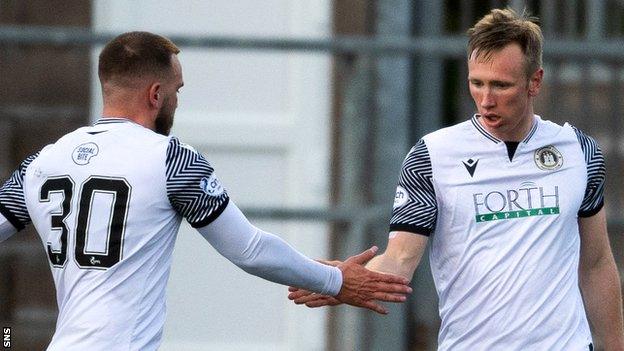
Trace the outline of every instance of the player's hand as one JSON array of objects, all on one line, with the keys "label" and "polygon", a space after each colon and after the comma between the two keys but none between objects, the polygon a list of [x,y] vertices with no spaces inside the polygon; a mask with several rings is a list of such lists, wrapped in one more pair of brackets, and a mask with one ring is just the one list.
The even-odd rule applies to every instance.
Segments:
[{"label": "player's hand", "polygon": [[317,262],[327,265],[336,267],[337,266],[340,264],[344,263],[343,262],[338,260],[326,260],[316,259]]},{"label": "player's hand", "polygon": [[[319,294],[303,289],[291,286],[288,289],[289,292],[288,299],[292,300],[295,304],[304,304],[308,307],[312,308],[326,306],[334,306],[342,304],[339,300],[331,296]],[[336,267],[344,262],[335,260],[326,260],[316,259],[317,262],[327,265]]]},{"label": "player's hand", "polygon": [[[404,302],[407,294],[411,293],[412,289],[408,286],[409,280],[403,277],[371,271],[365,268],[364,265],[375,256],[378,248],[375,246],[358,255],[350,257],[345,261],[337,266],[343,272],[343,284],[341,290],[334,298],[343,303],[372,310],[381,314],[387,314],[388,310],[375,301],[400,302]],[[329,301],[321,300],[321,301],[329,303]]]},{"label": "player's hand", "polygon": [[[387,310],[382,306],[376,303],[374,300],[394,302],[404,302],[406,298],[405,294],[410,293],[412,289],[405,285],[410,282],[405,278],[387,274],[373,272],[366,269],[362,266],[367,262],[374,257],[377,251],[377,247],[374,247],[356,256],[351,257],[346,262],[334,261],[316,260],[322,263],[333,266],[338,266],[343,272],[343,286],[340,293],[335,297],[316,293],[295,287],[289,287],[289,293],[288,298],[297,304],[304,304],[308,307],[336,306],[344,302],[355,306],[367,308],[382,314],[386,314]],[[358,279],[354,280],[355,290],[350,285],[346,285],[347,281],[347,268],[350,274],[358,276],[361,281],[357,287]],[[380,290],[371,290],[372,286]]]},{"label": "player's hand", "polygon": [[289,287],[289,293],[288,298],[296,304],[304,304],[308,307],[313,308],[325,306],[334,306],[342,304],[341,302],[334,297],[326,295],[318,294],[304,289],[300,289],[295,287]]}]

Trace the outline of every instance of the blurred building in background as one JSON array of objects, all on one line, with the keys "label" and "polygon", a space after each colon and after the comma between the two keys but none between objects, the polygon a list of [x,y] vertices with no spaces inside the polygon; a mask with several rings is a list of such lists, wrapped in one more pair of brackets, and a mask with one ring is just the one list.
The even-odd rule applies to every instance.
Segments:
[{"label": "blurred building in background", "polygon": [[[3,183],[22,160],[69,131],[88,123],[90,106],[90,47],[58,47],[51,45],[0,45],[0,137],[0,173]],[[12,327],[13,347],[18,350],[42,350],[50,340],[55,325],[57,313],[55,290],[45,252],[35,229],[30,227],[0,244],[0,321],[3,325]],[[77,0],[64,2],[66,6],[59,6],[44,0],[33,1],[0,1],[0,25],[17,25],[68,26],[79,28],[89,28],[91,24],[92,3]]]},{"label": "blurred building in background", "polygon": [[[618,183],[624,174],[624,141],[620,116],[624,108],[624,0],[444,1],[275,0],[148,1],[97,0],[64,2],[3,0],[0,6],[0,174],[6,179],[21,160],[67,132],[97,119],[101,105],[96,70],[98,52],[105,41],[97,33],[117,34],[131,30],[147,30],[179,39],[185,83],[181,95],[173,133],[205,154],[235,200],[259,227],[275,232],[311,257],[345,258],[374,244],[384,247],[396,181],[403,157],[422,134],[468,119],[475,111],[466,83],[465,30],[493,7],[525,8],[540,18],[545,38],[545,83],[535,111],[544,118],[561,123],[568,121],[594,136],[602,146],[608,166],[607,203],[612,244],[620,270],[624,267],[624,214],[624,192]],[[435,350],[438,324],[437,299],[425,258],[412,284],[415,290],[408,304],[392,306],[391,314],[384,317],[345,307],[311,310],[288,303],[285,288],[251,277],[223,259],[187,225],[179,233],[168,291],[168,313],[163,350]],[[56,315],[54,288],[41,242],[31,228],[0,244],[0,323],[12,327],[14,350],[43,350],[53,333]],[[15,41],[15,28],[30,33]],[[48,35],[60,26],[66,36]]]}]

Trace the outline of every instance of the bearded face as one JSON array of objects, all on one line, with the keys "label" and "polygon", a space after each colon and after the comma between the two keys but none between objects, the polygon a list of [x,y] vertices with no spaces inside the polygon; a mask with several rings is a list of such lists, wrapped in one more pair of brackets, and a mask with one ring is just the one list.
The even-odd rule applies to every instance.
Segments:
[{"label": "bearded face", "polygon": [[156,116],[155,123],[155,132],[165,136],[169,135],[174,119],[174,115],[178,105],[178,93],[184,84],[183,81],[181,66],[176,54],[172,54],[171,58],[172,70],[172,75],[166,78],[162,81],[161,92],[164,96],[162,104]]},{"label": "bearded face", "polygon": [[175,110],[176,109],[172,101],[169,97],[165,97],[162,105],[156,117],[155,122],[155,132],[164,136],[168,136],[172,127],[174,118]]}]

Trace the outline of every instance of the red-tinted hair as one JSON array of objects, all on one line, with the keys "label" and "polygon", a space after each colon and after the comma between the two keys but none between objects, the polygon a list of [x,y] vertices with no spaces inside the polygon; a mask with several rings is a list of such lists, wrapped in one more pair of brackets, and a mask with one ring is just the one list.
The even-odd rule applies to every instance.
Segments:
[{"label": "red-tinted hair", "polygon": [[104,48],[99,56],[98,74],[101,82],[104,83],[112,81],[119,84],[122,84],[136,78],[142,78],[148,76],[152,76],[161,77],[171,72],[171,55],[179,53],[179,49],[173,42],[166,38],[152,33],[135,31],[122,34],[110,41]]}]

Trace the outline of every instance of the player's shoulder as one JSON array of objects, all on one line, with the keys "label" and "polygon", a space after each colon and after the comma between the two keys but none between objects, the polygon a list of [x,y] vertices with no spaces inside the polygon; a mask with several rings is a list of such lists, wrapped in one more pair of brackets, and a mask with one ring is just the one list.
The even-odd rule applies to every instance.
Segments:
[{"label": "player's shoulder", "polygon": [[190,153],[195,154],[200,154],[194,147],[182,141],[176,136],[169,136],[167,142],[168,144],[167,149],[167,153],[169,156],[174,155]]},{"label": "player's shoulder", "polygon": [[538,144],[567,145],[574,144],[576,149],[583,154],[587,162],[591,162],[603,160],[602,152],[598,142],[591,136],[580,128],[579,128],[568,122],[563,123],[562,125],[555,122],[540,119],[539,134],[537,138]]},{"label": "player's shoulder", "polygon": [[471,137],[471,132],[473,128],[471,120],[467,120],[462,122],[461,122],[454,125],[442,128],[424,135],[419,142],[420,143],[425,144],[420,146],[430,148],[438,146],[447,146],[455,144],[464,144],[467,138]]},{"label": "player's shoulder", "polygon": [[594,143],[595,141],[593,138],[579,128],[568,122],[562,124],[552,121],[543,119],[539,116],[536,116],[538,121],[539,138],[554,141],[570,138],[577,140],[580,142],[587,139],[591,139]]},{"label": "player's shoulder", "polygon": [[465,121],[448,127],[445,127],[425,135],[413,145],[408,154],[408,159],[414,159],[425,160],[430,158],[432,150],[438,149],[440,147],[445,145],[447,146],[454,143],[461,143],[463,138],[468,134],[471,127],[469,125],[470,121]]},{"label": "player's shoulder", "polygon": [[208,161],[201,152],[198,151],[192,146],[183,142],[177,136],[171,136],[168,140],[168,144],[166,150],[166,161],[167,167],[185,165],[194,165],[193,168],[199,164],[204,164],[208,167],[211,167]]},{"label": "player's shoulder", "polygon": [[535,129],[535,135],[532,137],[539,138],[545,138],[549,139],[556,138],[565,138],[571,134],[572,130],[570,127],[569,123],[560,124],[556,122],[550,120],[544,119],[539,115],[535,115],[535,119],[537,123],[537,127]]},{"label": "player's shoulder", "polygon": [[591,163],[599,162],[604,163],[604,158],[599,143],[591,136],[587,133],[573,125],[566,122],[565,127],[569,128],[573,133],[587,161]]},{"label": "player's shoulder", "polygon": [[162,135],[132,122],[98,123],[93,125],[80,127],[64,135],[40,151],[38,159],[45,160],[49,163],[55,163],[61,160],[66,160],[68,155],[79,165],[97,155],[106,156],[105,159],[118,158],[126,158],[131,159],[136,155],[141,155],[142,160],[163,158],[171,137]]},{"label": "player's shoulder", "polygon": [[54,153],[58,151],[59,148],[66,147],[65,145],[69,144],[75,137],[79,133],[87,127],[81,127],[65,134],[56,140],[46,145],[40,150],[27,158],[24,162],[26,162],[30,159],[31,162],[28,162],[29,164],[33,161],[37,161],[45,158]]},{"label": "player's shoulder", "polygon": [[579,143],[583,146],[583,144],[590,144],[596,146],[598,146],[596,139],[586,132],[572,124],[568,123],[565,123],[564,127],[569,129],[573,131]]},{"label": "player's shoulder", "polygon": [[580,128],[568,122],[561,124],[547,120],[540,120],[542,132],[540,133],[540,137],[548,140],[559,141],[567,139],[571,139],[578,143],[584,151],[593,148],[599,148],[598,142],[591,135]]},{"label": "player's shoulder", "polygon": [[197,150],[192,146],[180,140],[180,138],[176,136],[169,136],[168,139],[168,143],[169,147],[178,148],[182,148],[193,152],[197,152]]},{"label": "player's shoulder", "polygon": [[423,136],[423,139],[427,140],[428,139],[443,139],[450,138],[454,137],[458,135],[464,135],[472,129],[471,120],[467,120],[462,122],[436,130]]}]

